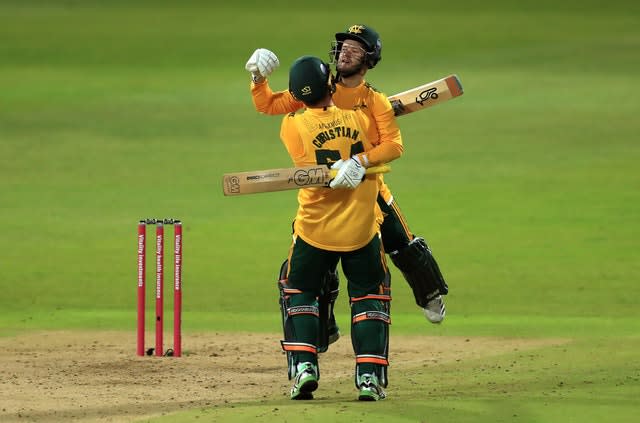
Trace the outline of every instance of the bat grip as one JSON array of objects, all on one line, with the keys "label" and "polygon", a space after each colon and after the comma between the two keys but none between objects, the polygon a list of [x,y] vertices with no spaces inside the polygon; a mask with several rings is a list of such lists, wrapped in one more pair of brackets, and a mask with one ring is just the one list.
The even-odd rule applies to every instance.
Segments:
[{"label": "bat grip", "polygon": [[[366,169],[365,174],[373,174],[386,173],[390,172],[391,168],[388,164],[381,164],[383,165],[374,166],[367,168]],[[330,169],[329,172],[330,177],[333,178],[337,175],[337,169]]]}]

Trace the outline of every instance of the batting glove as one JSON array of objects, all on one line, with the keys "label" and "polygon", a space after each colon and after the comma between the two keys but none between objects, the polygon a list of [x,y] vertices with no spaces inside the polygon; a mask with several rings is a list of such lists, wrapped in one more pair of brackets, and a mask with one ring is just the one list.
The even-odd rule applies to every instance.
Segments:
[{"label": "batting glove", "polygon": [[266,49],[260,48],[255,50],[245,65],[245,69],[251,73],[253,77],[253,80],[267,78],[271,73],[277,69],[279,65],[279,61],[277,57],[274,53]]},{"label": "batting glove", "polygon": [[340,188],[355,189],[361,182],[365,174],[365,168],[360,163],[357,157],[355,156],[345,161],[341,160],[334,163],[331,168],[338,170],[336,177],[331,181],[329,186],[332,188]]}]

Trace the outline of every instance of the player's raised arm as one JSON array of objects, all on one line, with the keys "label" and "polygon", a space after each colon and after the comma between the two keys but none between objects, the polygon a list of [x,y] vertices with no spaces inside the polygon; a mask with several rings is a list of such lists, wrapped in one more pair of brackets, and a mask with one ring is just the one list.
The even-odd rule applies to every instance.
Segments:
[{"label": "player's raised arm", "polygon": [[263,48],[260,48],[255,50],[246,63],[245,69],[250,72],[252,76],[251,89],[252,100],[257,111],[269,115],[281,115],[294,112],[304,107],[303,103],[295,100],[288,90],[284,91],[273,92],[267,81],[268,76],[272,74],[279,66],[279,61],[275,53]]}]

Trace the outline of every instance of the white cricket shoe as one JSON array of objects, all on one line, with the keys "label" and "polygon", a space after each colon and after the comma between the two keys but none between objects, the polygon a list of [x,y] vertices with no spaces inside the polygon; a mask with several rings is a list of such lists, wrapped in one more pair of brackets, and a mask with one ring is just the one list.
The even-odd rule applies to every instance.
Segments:
[{"label": "white cricket shoe", "polygon": [[446,312],[444,301],[440,294],[433,299],[427,303],[427,304],[423,309],[424,314],[427,320],[434,324],[438,324],[442,322],[445,316]]},{"label": "white cricket shoe", "polygon": [[380,385],[377,376],[374,374],[362,374],[357,377],[357,385],[359,392],[358,400],[363,401],[376,401],[384,399],[386,395],[384,391]]},{"label": "white cricket shoe", "polygon": [[318,370],[316,366],[308,361],[297,365],[297,374],[295,378],[294,384],[290,392],[290,398],[293,400],[306,400],[313,399],[313,393],[318,387]]}]

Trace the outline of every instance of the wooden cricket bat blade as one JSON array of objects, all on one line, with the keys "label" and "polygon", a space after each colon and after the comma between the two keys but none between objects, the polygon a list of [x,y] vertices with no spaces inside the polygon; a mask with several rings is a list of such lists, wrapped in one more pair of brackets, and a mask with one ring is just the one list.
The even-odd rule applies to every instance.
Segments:
[{"label": "wooden cricket bat blade", "polygon": [[[327,187],[336,174],[338,172],[323,165],[312,166],[272,169],[255,171],[228,173],[223,175],[223,192],[225,196],[232,196],[257,193],[272,192],[312,187]],[[390,165],[383,165],[371,167],[366,169],[366,174],[386,173],[390,171]]]},{"label": "wooden cricket bat blade", "polygon": [[447,101],[462,95],[463,91],[462,85],[459,78],[455,73],[446,77],[388,97],[394,110],[395,116],[400,116],[415,112]]}]

